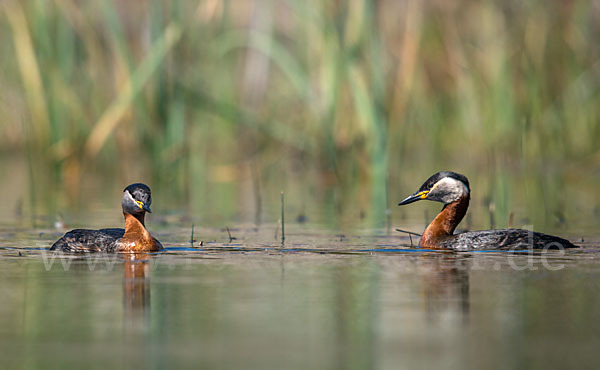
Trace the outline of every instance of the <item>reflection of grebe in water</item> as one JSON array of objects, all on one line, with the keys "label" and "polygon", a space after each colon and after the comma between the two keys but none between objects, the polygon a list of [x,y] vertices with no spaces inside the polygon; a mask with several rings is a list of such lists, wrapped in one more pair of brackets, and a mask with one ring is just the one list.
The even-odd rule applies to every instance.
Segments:
[{"label": "reflection of grebe in water", "polygon": [[430,318],[436,317],[437,313],[453,307],[463,315],[463,319],[467,319],[470,309],[469,276],[469,271],[470,267],[467,259],[463,255],[459,255],[452,253],[428,253],[419,258],[422,298],[426,306],[426,310]]},{"label": "reflection of grebe in water", "polygon": [[470,189],[468,180],[465,176],[444,170],[433,175],[421,186],[417,192],[401,201],[399,205],[409,204],[421,200],[430,200],[444,203],[443,209],[424,231],[419,243],[419,247],[433,249],[440,248],[461,251],[469,250],[508,249],[549,249],[572,248],[577,247],[566,240],[555,236],[525,230],[517,229],[491,230],[468,232],[453,235],[454,231],[466,213],[470,198]]},{"label": "reflection of grebe in water", "polygon": [[124,272],[124,302],[125,312],[129,314],[133,317],[138,317],[137,312],[147,313],[150,306],[150,288],[148,280],[149,276],[149,266],[147,261],[148,255],[136,253],[125,255]]},{"label": "reflection of grebe in water", "polygon": [[150,188],[146,184],[136,183],[125,187],[122,198],[122,208],[125,220],[125,229],[114,228],[97,230],[77,229],[70,231],[54,243],[50,250],[58,250],[66,252],[129,252],[158,251],[163,248],[160,242],[149,234],[145,227],[144,220],[146,212],[151,212],[150,207],[152,201]]}]

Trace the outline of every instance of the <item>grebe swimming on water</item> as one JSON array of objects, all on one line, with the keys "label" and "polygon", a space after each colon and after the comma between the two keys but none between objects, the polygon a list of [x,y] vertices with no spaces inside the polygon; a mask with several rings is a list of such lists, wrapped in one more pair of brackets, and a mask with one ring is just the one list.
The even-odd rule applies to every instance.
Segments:
[{"label": "grebe swimming on water", "polygon": [[472,250],[507,249],[521,250],[526,249],[548,249],[577,248],[567,240],[551,235],[519,229],[490,230],[469,232],[452,235],[455,229],[466,213],[470,199],[470,189],[468,179],[463,175],[448,171],[442,171],[433,175],[421,186],[417,192],[401,201],[398,205],[405,205],[421,200],[429,200],[443,203],[444,207],[441,211],[425,230],[419,242],[420,248],[435,249],[450,249],[459,251]]},{"label": "grebe swimming on water", "polygon": [[152,201],[150,188],[146,184],[136,183],[128,186],[124,189],[121,203],[125,221],[125,229],[113,228],[96,230],[82,229],[76,229],[68,232],[53,244],[50,250],[60,250],[66,252],[131,252],[158,251],[163,249],[162,244],[145,229],[144,220],[146,212],[151,213],[150,206]]}]

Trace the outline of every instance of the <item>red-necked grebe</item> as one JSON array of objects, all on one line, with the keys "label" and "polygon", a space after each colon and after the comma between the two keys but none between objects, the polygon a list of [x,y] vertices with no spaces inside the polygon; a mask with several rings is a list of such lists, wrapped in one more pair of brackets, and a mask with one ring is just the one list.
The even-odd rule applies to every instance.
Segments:
[{"label": "red-necked grebe", "polygon": [[66,252],[129,252],[158,251],[163,248],[160,242],[149,234],[144,225],[144,218],[147,211],[151,213],[150,206],[152,201],[150,188],[146,184],[137,183],[127,186],[124,190],[121,203],[125,221],[125,229],[114,228],[97,230],[81,229],[76,229],[68,232],[53,244],[50,250],[58,250]]},{"label": "red-necked grebe", "polygon": [[405,205],[421,200],[429,200],[444,203],[443,209],[424,231],[419,243],[420,248],[435,249],[450,249],[459,251],[472,250],[511,249],[517,250],[530,249],[550,249],[573,248],[577,247],[567,240],[555,236],[519,229],[490,230],[467,232],[454,235],[454,230],[463,218],[467,211],[470,199],[470,189],[468,179],[463,175],[448,171],[442,171],[433,175],[421,186],[417,192],[401,201],[398,205]]}]

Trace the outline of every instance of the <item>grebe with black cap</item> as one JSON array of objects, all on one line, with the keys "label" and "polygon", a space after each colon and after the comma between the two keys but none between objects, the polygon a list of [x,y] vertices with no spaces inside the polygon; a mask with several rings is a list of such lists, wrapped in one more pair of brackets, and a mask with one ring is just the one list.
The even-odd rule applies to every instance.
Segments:
[{"label": "grebe with black cap", "polygon": [[466,214],[470,199],[470,188],[468,180],[464,175],[449,171],[442,171],[433,175],[420,187],[418,191],[401,201],[398,205],[405,205],[421,200],[429,200],[443,203],[444,207],[425,230],[419,242],[420,248],[435,249],[448,249],[460,251],[502,249],[520,250],[529,249],[553,249],[574,248],[578,247],[567,240],[562,238],[528,230],[516,229],[489,230],[468,232],[453,234],[457,226]]},{"label": "grebe with black cap", "polygon": [[150,188],[146,184],[136,183],[128,186],[124,189],[121,202],[125,223],[125,229],[113,228],[96,230],[82,229],[71,230],[53,244],[50,250],[57,250],[74,253],[97,252],[149,252],[163,249],[162,244],[147,231],[144,222],[146,212],[151,213],[150,206],[152,201]]}]

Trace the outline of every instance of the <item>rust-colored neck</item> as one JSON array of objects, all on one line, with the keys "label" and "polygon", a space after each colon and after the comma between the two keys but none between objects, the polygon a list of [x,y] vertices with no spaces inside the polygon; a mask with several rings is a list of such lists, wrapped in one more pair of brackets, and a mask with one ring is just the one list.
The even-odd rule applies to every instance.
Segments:
[{"label": "rust-colored neck", "polygon": [[[123,214],[125,218],[126,224],[126,229],[127,227],[128,218],[132,218],[136,220],[145,228],[145,212],[135,215],[130,214],[123,212]],[[133,222],[133,220],[130,221]]]},{"label": "rust-colored neck", "polygon": [[439,248],[438,243],[442,240],[452,235],[455,229],[465,215],[470,201],[470,195],[466,194],[457,200],[444,206],[442,210],[425,230],[418,245],[423,248]]},{"label": "rust-colored neck", "polygon": [[125,221],[125,232],[122,238],[119,239],[117,249],[120,252],[130,252],[153,251],[157,251],[162,249],[161,243],[149,234],[144,225],[144,216],[143,214],[136,216],[126,213],[124,213]]},{"label": "rust-colored neck", "polygon": [[133,237],[150,236],[146,229],[144,223],[144,213],[137,215],[132,215],[128,213],[124,213],[125,223],[125,232],[124,237]]}]

